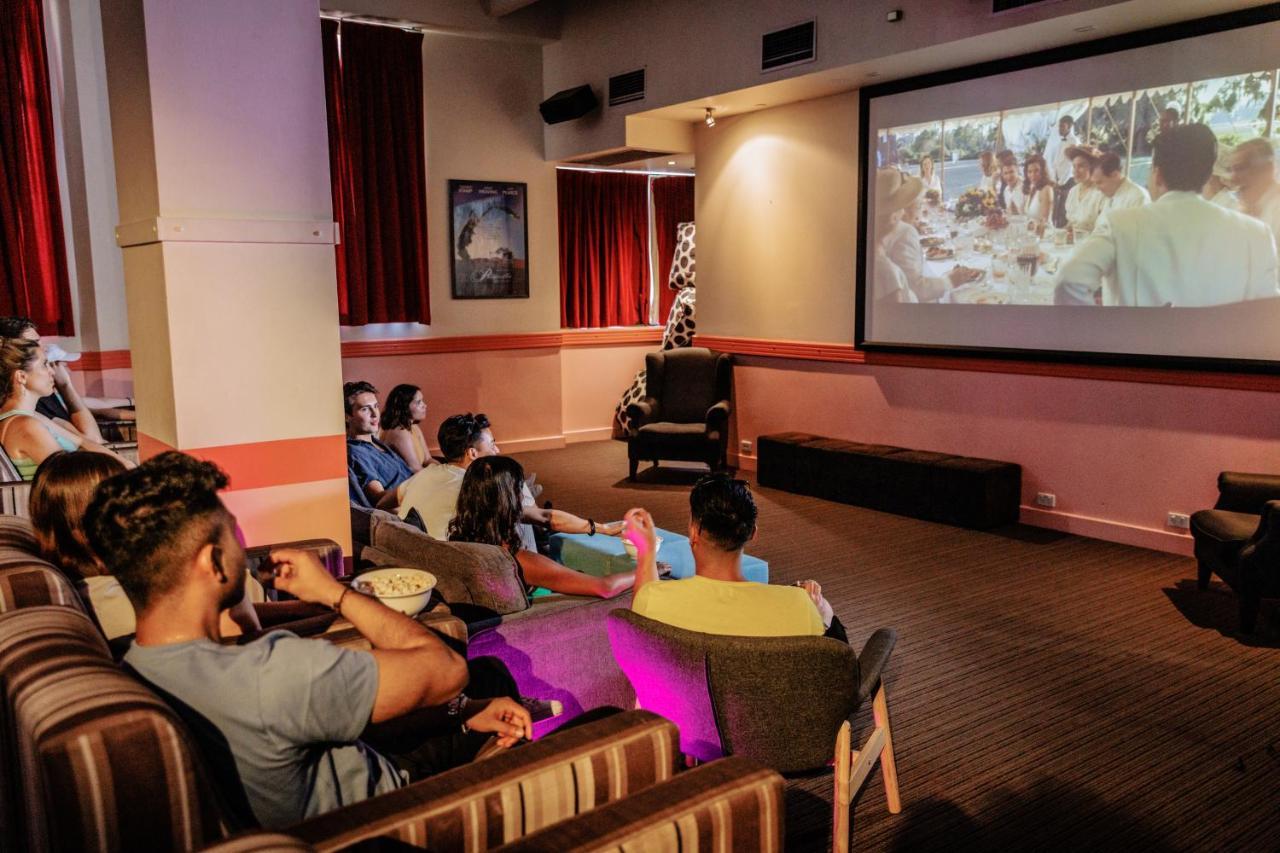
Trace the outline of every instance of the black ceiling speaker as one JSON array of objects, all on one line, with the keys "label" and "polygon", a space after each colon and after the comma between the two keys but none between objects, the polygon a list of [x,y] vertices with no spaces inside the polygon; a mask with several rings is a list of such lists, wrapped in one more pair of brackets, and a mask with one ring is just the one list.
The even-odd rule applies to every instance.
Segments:
[{"label": "black ceiling speaker", "polygon": [[599,105],[599,101],[589,85],[584,85],[558,92],[539,105],[539,110],[546,124],[555,124],[579,118],[589,113]]}]

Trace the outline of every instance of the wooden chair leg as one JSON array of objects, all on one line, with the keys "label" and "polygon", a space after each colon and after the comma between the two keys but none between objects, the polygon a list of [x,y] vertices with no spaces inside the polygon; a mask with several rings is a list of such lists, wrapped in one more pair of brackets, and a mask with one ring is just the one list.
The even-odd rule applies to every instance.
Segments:
[{"label": "wooden chair leg", "polygon": [[876,727],[884,731],[884,744],[880,759],[888,809],[890,813],[896,814],[901,811],[901,807],[895,758],[892,741],[889,713],[884,685],[881,683],[877,690],[873,703],[873,716]]},{"label": "wooden chair leg", "polygon": [[834,759],[833,832],[832,853],[847,853],[849,846],[849,810],[852,794],[850,787],[850,765],[852,757],[851,736],[851,724],[845,720],[840,729],[836,739]]},{"label": "wooden chair leg", "polygon": [[628,479],[633,482],[636,478],[639,460],[635,458],[631,458],[629,461],[629,472]]}]

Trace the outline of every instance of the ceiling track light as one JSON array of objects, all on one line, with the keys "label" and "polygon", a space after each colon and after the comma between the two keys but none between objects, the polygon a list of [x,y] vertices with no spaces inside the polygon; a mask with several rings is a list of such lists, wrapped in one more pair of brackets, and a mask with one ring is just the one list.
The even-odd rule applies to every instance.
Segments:
[{"label": "ceiling track light", "polygon": [[713,112],[713,108],[707,107],[705,110],[705,115],[704,122],[708,128],[715,127],[716,121]]}]

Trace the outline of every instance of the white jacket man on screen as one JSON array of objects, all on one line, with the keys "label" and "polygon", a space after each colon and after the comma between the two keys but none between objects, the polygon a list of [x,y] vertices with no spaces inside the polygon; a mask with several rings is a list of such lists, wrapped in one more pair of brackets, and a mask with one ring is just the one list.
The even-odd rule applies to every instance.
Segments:
[{"label": "white jacket man on screen", "polygon": [[1279,296],[1276,247],[1270,231],[1261,222],[1209,202],[1200,195],[1216,160],[1216,140],[1211,130],[1201,123],[1173,128],[1156,138],[1150,182],[1153,203],[1138,208],[1114,210],[1098,220],[1098,227],[1062,267],[1055,296],[1057,304],[1095,304],[1098,293],[1104,305],[1197,307],[1227,304]]}]

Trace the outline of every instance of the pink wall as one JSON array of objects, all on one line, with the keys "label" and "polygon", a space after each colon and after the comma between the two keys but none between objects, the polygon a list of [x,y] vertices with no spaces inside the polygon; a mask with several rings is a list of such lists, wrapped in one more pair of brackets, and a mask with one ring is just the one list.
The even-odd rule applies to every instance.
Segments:
[{"label": "pink wall", "polygon": [[[735,372],[736,441],[783,430],[801,430],[835,437],[1011,461],[1023,465],[1023,521],[1031,524],[1180,553],[1190,553],[1190,537],[1165,525],[1167,511],[1189,513],[1212,505],[1216,497],[1216,478],[1219,470],[1280,471],[1280,394],[1116,382],[896,367],[849,366],[740,356]],[[1050,512],[1033,509],[1036,492],[1054,492],[1058,506]]]},{"label": "pink wall", "polygon": [[[553,448],[575,440],[606,439],[616,403],[644,362],[644,352],[656,349],[656,345],[577,347],[380,356],[342,359],[344,381],[362,379],[372,382],[384,397],[397,383],[406,382],[422,386],[429,412],[423,427],[429,443],[434,445],[434,434],[441,420],[452,414],[469,411],[486,413],[494,425],[495,438],[504,449],[512,451]],[[334,389],[335,405],[340,393]]]}]

